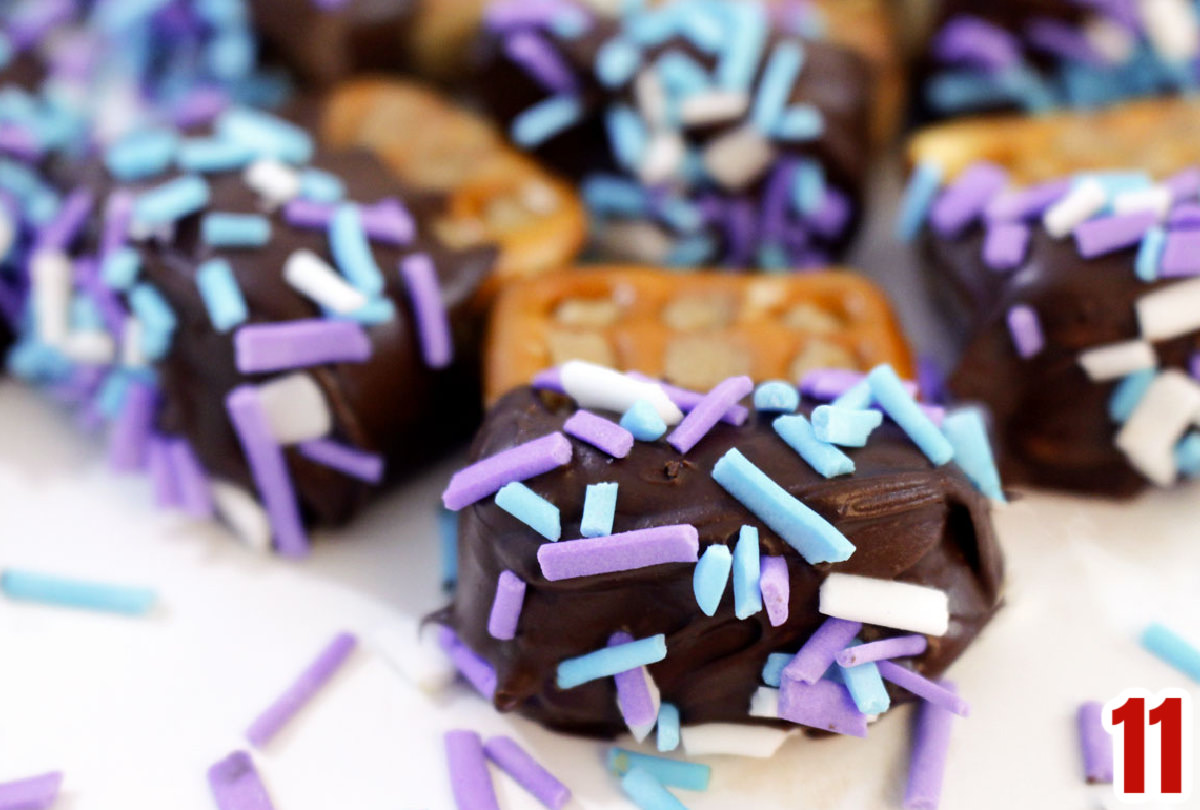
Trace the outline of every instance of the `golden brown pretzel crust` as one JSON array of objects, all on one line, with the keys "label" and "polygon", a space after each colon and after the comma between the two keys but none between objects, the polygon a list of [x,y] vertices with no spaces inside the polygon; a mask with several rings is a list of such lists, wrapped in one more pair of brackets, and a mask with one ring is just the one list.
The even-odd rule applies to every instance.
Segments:
[{"label": "golden brown pretzel crust", "polygon": [[967,166],[983,159],[1007,167],[1015,182],[1028,183],[1059,178],[1083,171],[1137,168],[1159,178],[1200,162],[1200,102],[1184,98],[1135,101],[1095,112],[1065,112],[1043,117],[1009,116],[961,120],[931,127],[915,135],[908,144],[908,158],[914,165],[927,160],[941,166],[945,180],[952,179]]},{"label": "golden brown pretzel crust", "polygon": [[448,216],[436,226],[438,233],[450,246],[465,247],[483,243],[498,244],[500,255],[492,286],[514,279],[537,275],[572,263],[585,238],[586,219],[581,203],[573,189],[506,144],[501,136],[487,123],[417,83],[379,78],[366,78],[343,83],[329,94],[321,124],[323,141],[335,147],[360,146],[376,153],[403,181],[415,187],[449,194]]},{"label": "golden brown pretzel crust", "polygon": [[490,403],[509,390],[532,380],[539,371],[571,359],[585,359],[662,378],[679,385],[704,391],[731,374],[746,374],[757,380],[797,379],[807,370],[824,367],[868,368],[886,361],[902,375],[912,375],[911,353],[884,293],[871,282],[850,274],[833,272],[788,276],[701,273],[683,276],[645,267],[582,269],[505,287],[496,304],[485,349],[485,397]]}]

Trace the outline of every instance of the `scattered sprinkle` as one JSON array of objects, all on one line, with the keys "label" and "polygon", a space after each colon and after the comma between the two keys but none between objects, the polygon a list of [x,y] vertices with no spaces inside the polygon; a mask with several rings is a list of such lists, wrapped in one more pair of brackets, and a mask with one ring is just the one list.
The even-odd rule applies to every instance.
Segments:
[{"label": "scattered sprinkle", "polygon": [[236,751],[210,767],[208,771],[208,783],[218,810],[273,810],[274,806],[248,752]]},{"label": "scattered sprinkle", "polygon": [[1084,775],[1088,784],[1112,784],[1114,776],[1114,758],[1111,740],[1102,723],[1103,707],[1099,702],[1088,702],[1081,705],[1077,713],[1077,725],[1082,756]]},{"label": "scattered sprinkle", "polygon": [[0,588],[9,599],[131,615],[143,615],[151,611],[157,600],[157,594],[150,589],[77,580],[21,569],[6,568],[0,575]]},{"label": "scattered sprinkle", "polygon": [[560,810],[571,801],[571,791],[541,765],[513,739],[504,735],[497,735],[488,739],[483,746],[484,756],[509,775],[530,794],[551,810]]},{"label": "scattered sprinkle", "polygon": [[458,810],[499,810],[499,805],[486,763],[483,744],[479,735],[473,731],[457,729],[446,732],[443,737],[450,776],[451,787]]},{"label": "scattered sprinkle", "polygon": [[1144,648],[1166,663],[1190,677],[1193,681],[1200,682],[1200,650],[1172,630],[1160,623],[1153,623],[1145,629],[1140,640]]},{"label": "scattered sprinkle", "polygon": [[607,769],[615,775],[623,776],[635,767],[653,775],[662,785],[690,791],[704,791],[708,789],[711,776],[711,768],[705,764],[671,759],[632,751],[615,746],[608,749],[606,756]]},{"label": "scattered sprinkle", "polygon": [[247,739],[257,748],[264,748],[302,708],[309,703],[319,690],[327,684],[346,661],[357,646],[357,638],[348,632],[341,632],[334,637],[311,664],[302,671],[293,684],[252,723],[246,733]]}]

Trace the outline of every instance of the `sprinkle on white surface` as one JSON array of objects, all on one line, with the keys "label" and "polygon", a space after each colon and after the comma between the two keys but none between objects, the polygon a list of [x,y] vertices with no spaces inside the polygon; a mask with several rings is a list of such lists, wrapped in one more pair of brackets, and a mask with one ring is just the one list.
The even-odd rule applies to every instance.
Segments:
[{"label": "sprinkle on white surface", "polygon": [[611,368],[583,361],[570,361],[560,366],[560,377],[565,393],[577,401],[581,408],[595,408],[623,413],[638,400],[647,400],[667,425],[677,424],[683,417],[682,412],[668,397],[659,385],[631,378]]},{"label": "sprinkle on white surface", "polygon": [[1156,357],[1152,344],[1143,340],[1132,340],[1097,347],[1083,351],[1079,356],[1079,361],[1091,380],[1098,382],[1120,379],[1135,371],[1155,367]]},{"label": "sprinkle on white surface", "polygon": [[280,445],[290,445],[327,436],[332,428],[332,416],[321,389],[309,375],[304,373],[293,373],[270,381],[258,386],[258,395],[275,439]]},{"label": "sprinkle on white surface", "polygon": [[949,607],[947,594],[943,590],[902,582],[875,579],[861,576],[834,573],[827,578],[820,588],[820,613],[846,620],[938,636],[946,635],[949,625]]},{"label": "sprinkle on white surface", "polygon": [[746,757],[765,758],[773,756],[783,744],[789,735],[788,730],[726,723],[712,723],[681,727],[681,742],[688,756],[716,755],[721,754]]},{"label": "sprinkle on white surface", "polygon": [[271,531],[270,522],[265,511],[251,494],[241,487],[222,481],[212,481],[213,499],[217,512],[244,544],[252,550],[266,554],[271,548]]},{"label": "sprinkle on white surface", "polygon": [[1174,449],[1177,442],[1187,429],[1200,415],[1200,385],[1178,370],[1169,370],[1161,373],[1153,380],[1143,397],[1116,437],[1116,445],[1136,468],[1159,486],[1168,486],[1174,483],[1177,471]]}]

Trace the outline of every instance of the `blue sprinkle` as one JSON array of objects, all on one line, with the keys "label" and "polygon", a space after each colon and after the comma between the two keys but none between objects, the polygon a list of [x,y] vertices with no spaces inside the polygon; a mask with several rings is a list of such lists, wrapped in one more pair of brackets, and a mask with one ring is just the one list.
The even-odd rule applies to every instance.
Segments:
[{"label": "blue sprinkle", "polygon": [[791,270],[791,262],[786,247],[778,241],[768,241],[760,246],[757,253],[758,264],[764,270],[779,273]]},{"label": "blue sprinkle", "polygon": [[806,104],[797,104],[789,108],[777,121],[772,133],[781,140],[792,142],[811,141],[820,138],[824,132],[824,118],[819,109],[812,105]]},{"label": "blue sprinkle", "polygon": [[311,201],[323,203],[332,203],[337,202],[344,198],[346,191],[344,182],[338,177],[328,172],[313,168],[308,168],[300,173],[300,196]]},{"label": "blue sprinkle", "polygon": [[692,791],[707,791],[711,775],[711,767],[699,763],[672,759],[628,750],[614,746],[609,749],[606,755],[606,768],[615,775],[623,775],[636,768],[654,776],[661,784]]},{"label": "blue sprinkle", "polygon": [[121,247],[106,256],[101,266],[101,279],[109,287],[116,290],[128,290],[136,281],[140,267],[140,258],[138,253],[135,249],[128,247]]},{"label": "blue sprinkle", "polygon": [[610,88],[616,87],[630,80],[636,73],[642,58],[640,49],[632,42],[619,38],[613,38],[603,44],[597,52],[594,72],[601,83]]},{"label": "blue sprinkle", "polygon": [[225,259],[211,259],[200,265],[196,272],[196,283],[199,289],[214,328],[219,332],[226,332],[246,321],[248,317],[247,305],[230,265]]},{"label": "blue sprinkle", "polygon": [[678,231],[689,233],[697,231],[703,226],[704,220],[703,213],[697,205],[682,197],[671,196],[660,203],[658,207],[658,213],[665,222]]},{"label": "blue sprinkle", "polygon": [[760,562],[759,533],[757,527],[743,525],[740,530],[739,538],[733,553],[733,585],[735,604],[735,614],[740,621],[763,610],[760,582],[761,567]]},{"label": "blue sprinkle", "polygon": [[680,741],[680,714],[678,708],[672,703],[662,702],[658,714],[656,728],[656,746],[658,751],[663,752],[673,751],[678,748]]},{"label": "blue sprinkle", "polygon": [[151,610],[156,600],[156,593],[149,589],[72,580],[35,572],[15,569],[6,569],[0,576],[0,588],[10,599],[39,602],[62,606],[134,615],[142,615]]},{"label": "blue sprinkle", "polygon": [[865,377],[847,389],[830,403],[836,407],[851,409],[866,409],[870,407],[873,401],[869,382]]},{"label": "blue sprinkle", "polygon": [[502,509],[537,532],[548,540],[557,542],[561,537],[560,513],[558,507],[539,495],[523,483],[510,481],[495,494],[495,503]]},{"label": "blue sprinkle", "polygon": [[1166,231],[1161,225],[1153,225],[1146,232],[1139,246],[1135,261],[1135,271],[1137,278],[1148,283],[1157,280],[1166,242]]},{"label": "blue sprinkle", "polygon": [[622,427],[631,432],[636,440],[649,442],[658,440],[666,431],[666,424],[652,404],[646,400],[636,400],[622,416],[619,423]]},{"label": "blue sprinkle", "polygon": [[772,423],[777,434],[815,470],[826,479],[852,474],[855,470],[854,462],[835,446],[817,438],[812,426],[804,416],[797,414],[779,417]]},{"label": "blue sprinkle", "polygon": [[762,77],[759,81],[757,94],[750,119],[760,132],[768,135],[774,132],[776,124],[783,114],[794,85],[801,71],[805,57],[804,49],[797,41],[783,41],[775,47],[764,69]]},{"label": "blue sprinkle", "polygon": [[257,156],[264,158],[274,158],[287,163],[302,164],[309,162],[313,158],[314,146],[311,136],[300,127],[269,114],[244,108],[237,108],[224,112],[215,123],[218,136],[251,148]]},{"label": "blue sprinkle", "polygon": [[814,565],[825,562],[844,562],[854,553],[855,547],[835,527],[772,480],[760,469],[753,464],[736,448],[731,448],[713,467],[712,476],[720,485],[801,554],[805,560]]},{"label": "blue sprinkle", "polygon": [[1200,434],[1193,433],[1184,438],[1175,448],[1174,456],[1180,474],[1188,478],[1195,478],[1200,477]]},{"label": "blue sprinkle", "polygon": [[582,109],[578,99],[570,96],[559,96],[544,100],[526,109],[513,120],[511,133],[513,140],[520,146],[528,148],[536,147],[571,127],[581,119]]},{"label": "blue sprinkle", "polygon": [[716,544],[708,547],[696,565],[693,577],[693,588],[697,603],[703,613],[709,617],[715,614],[725,590],[732,567],[732,555],[728,547],[720,544]]},{"label": "blue sprinkle", "polygon": [[671,50],[660,56],[655,65],[658,74],[668,95],[675,98],[686,98],[702,92],[710,86],[709,74],[696,60],[677,50]]},{"label": "blue sprinkle", "polygon": [[1099,184],[1104,190],[1110,202],[1116,197],[1122,194],[1147,190],[1153,186],[1153,180],[1148,173],[1140,171],[1108,171],[1104,172],[1085,172],[1077,174],[1072,181],[1072,189],[1077,188],[1086,182],[1093,181]]},{"label": "blue sprinkle", "polygon": [[640,116],[627,105],[617,104],[611,107],[606,117],[607,130],[613,153],[619,165],[630,171],[635,171],[641,164],[648,137],[646,128]]},{"label": "blue sprinkle", "polygon": [[868,378],[873,398],[891,419],[897,423],[935,466],[945,465],[954,457],[954,451],[949,441],[925,414],[905,389],[895,372],[888,364],[874,368],[869,374]]},{"label": "blue sprinkle", "polygon": [[442,579],[443,587],[452,587],[457,584],[458,574],[457,535],[458,525],[458,516],[456,512],[439,507],[437,517]]},{"label": "blue sprinkle", "polygon": [[704,265],[713,259],[717,249],[716,241],[712,236],[705,234],[693,234],[677,240],[663,261],[666,266],[676,268],[693,268]]},{"label": "blue sprinkle", "polygon": [[369,297],[379,296],[384,290],[384,277],[373,255],[370,244],[362,223],[360,211],[356,205],[349,203],[342,203],[336,209],[329,226],[329,240],[332,253],[339,270],[353,285]]},{"label": "blue sprinkle", "polygon": [[213,247],[259,247],[268,243],[271,235],[271,222],[265,217],[260,215],[213,212],[204,216],[201,227],[203,241]]},{"label": "blue sprinkle", "polygon": [[[844,667],[837,665],[843,682],[860,712],[866,715],[881,715],[890,708],[890,698],[877,665],[873,661],[856,666]],[[857,646],[859,642],[855,642],[850,646]]]},{"label": "blue sprinkle", "polygon": [[76,330],[89,331],[95,330],[100,331],[105,329],[105,323],[98,306],[92,298],[81,295],[77,295],[72,299],[70,308],[71,312],[70,319],[71,327]]},{"label": "blue sprinkle", "polygon": [[652,46],[662,44],[678,30],[678,25],[681,15],[677,7],[668,6],[652,11],[644,11],[628,19],[624,31],[636,42],[641,45]]},{"label": "blue sprinkle", "polygon": [[142,326],[141,339],[143,351],[148,359],[155,360],[163,358],[168,352],[177,322],[171,307],[155,288],[145,283],[138,283],[129,292],[129,304]]},{"label": "blue sprinkle", "polygon": [[982,411],[976,407],[966,407],[949,414],[944,419],[942,429],[952,448],[953,456],[966,475],[985,496],[998,502],[1005,502],[1005,497],[993,455]]},{"label": "blue sprinkle", "polygon": [[209,186],[201,177],[194,175],[186,175],[164,183],[138,197],[134,205],[134,220],[145,225],[160,225],[176,221],[197,212],[208,204],[210,196]]},{"label": "blue sprinkle", "polygon": [[902,199],[896,229],[896,236],[903,241],[910,242],[915,238],[924,224],[934,200],[941,186],[943,173],[940,165],[930,162],[922,162],[917,167],[909,181]]},{"label": "blue sprinkle", "polygon": [[109,420],[115,419],[118,414],[123,410],[127,392],[132,380],[131,375],[121,370],[115,370],[107,375],[102,383],[94,401],[97,409]]},{"label": "blue sprinkle", "polygon": [[355,310],[348,313],[332,313],[326,312],[326,317],[353,321],[365,325],[376,325],[389,322],[395,319],[396,315],[395,305],[389,298],[376,298],[370,300],[364,305]]},{"label": "blue sprinkle", "polygon": [[582,183],[581,192],[588,209],[601,214],[613,214],[624,217],[638,217],[643,215],[650,209],[645,188],[632,181],[607,175],[589,175]]},{"label": "blue sprinkle", "polygon": [[549,22],[551,31],[559,38],[568,40],[579,38],[590,29],[590,21],[587,13],[580,9],[567,6],[557,11]]},{"label": "blue sprinkle", "polygon": [[1042,114],[1050,111],[1058,105],[1053,93],[1045,81],[1033,70],[1022,64],[1001,72],[997,77],[1000,85],[1010,98],[1020,104],[1025,111],[1032,114]]},{"label": "blue sprinkle", "polygon": [[1109,416],[1115,423],[1125,423],[1141,401],[1157,374],[1157,369],[1149,368],[1133,372],[1124,378],[1114,389],[1109,402]]},{"label": "blue sprinkle", "polygon": [[580,530],[581,536],[589,538],[612,535],[619,483],[599,483],[587,485]]},{"label": "blue sprinkle", "polygon": [[793,654],[774,652],[769,654],[763,668],[761,676],[764,684],[776,688],[781,687],[782,677],[782,671],[793,658]]},{"label": "blue sprinkle", "polygon": [[686,810],[686,807],[651,774],[639,768],[634,768],[621,778],[621,788],[631,802],[641,810]]},{"label": "blue sprinkle", "polygon": [[769,25],[765,8],[759,4],[731,5],[728,10],[731,21],[731,29],[727,33],[726,47],[716,69],[717,80],[721,87],[734,91],[747,91],[754,78],[768,37]]},{"label": "blue sprinkle", "polygon": [[1200,651],[1180,636],[1160,623],[1153,623],[1144,631],[1141,640],[1144,647],[1163,661],[1187,675],[1196,682],[1200,682]]},{"label": "blue sprinkle", "polygon": [[174,133],[164,130],[146,130],[125,136],[109,146],[105,153],[105,165],[112,176],[122,182],[130,182],[156,176],[166,171],[175,155],[178,139]]},{"label": "blue sprinkle", "polygon": [[761,411],[793,413],[798,407],[800,402],[799,390],[793,385],[783,380],[775,380],[762,383],[755,389],[754,400],[755,409]]},{"label": "blue sprinkle", "polygon": [[820,405],[811,413],[812,425],[816,438],[824,442],[845,447],[865,447],[872,431],[882,425],[883,413],[873,409],[854,409],[831,405]]},{"label": "blue sprinkle", "polygon": [[237,170],[250,164],[256,157],[255,150],[245,143],[217,138],[192,138],[184,141],[179,147],[177,161],[183,171],[202,173],[217,173]]},{"label": "blue sprinkle", "polygon": [[249,74],[253,68],[257,54],[254,38],[248,31],[226,28],[218,32],[209,45],[206,55],[209,68],[216,78],[223,81],[232,81]]},{"label": "blue sprinkle", "polygon": [[810,216],[818,210],[826,194],[826,185],[824,173],[822,166],[814,160],[801,160],[798,165],[793,179],[792,204],[801,215]]},{"label": "blue sprinkle", "polygon": [[662,661],[667,655],[665,635],[660,633],[646,638],[599,649],[589,653],[560,662],[557,668],[556,682],[559,689],[569,689],[596,680]]},{"label": "blue sprinkle", "polygon": [[709,3],[699,8],[682,15],[679,23],[685,35],[697,48],[706,53],[711,54],[717,52],[724,43],[726,35],[726,29],[723,17],[718,13],[720,9]]},{"label": "blue sprinkle", "polygon": [[0,70],[7,68],[11,63],[14,56],[15,50],[11,40],[6,34],[0,31]]},{"label": "blue sprinkle", "polygon": [[69,377],[74,368],[74,364],[56,349],[41,342],[30,340],[24,340],[11,347],[6,358],[6,367],[15,378],[37,383],[50,383],[59,381]]}]

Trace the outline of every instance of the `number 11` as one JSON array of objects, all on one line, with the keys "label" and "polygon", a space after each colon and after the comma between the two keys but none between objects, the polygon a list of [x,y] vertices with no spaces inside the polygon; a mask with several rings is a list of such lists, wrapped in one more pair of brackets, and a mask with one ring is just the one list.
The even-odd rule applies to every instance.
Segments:
[{"label": "number 11", "polygon": [[[1192,744],[1190,694],[1182,690],[1168,689],[1158,693],[1157,705],[1147,713],[1147,701],[1155,699],[1145,690],[1128,690],[1105,706],[1104,725],[1113,737],[1115,782],[1114,788],[1118,796],[1131,798],[1152,795],[1166,799],[1185,800],[1191,789],[1190,759]],[[1146,778],[1147,762],[1156,752],[1160,771],[1157,791],[1147,792]],[[1147,726],[1159,726],[1159,751],[1147,748]]]}]

